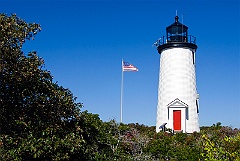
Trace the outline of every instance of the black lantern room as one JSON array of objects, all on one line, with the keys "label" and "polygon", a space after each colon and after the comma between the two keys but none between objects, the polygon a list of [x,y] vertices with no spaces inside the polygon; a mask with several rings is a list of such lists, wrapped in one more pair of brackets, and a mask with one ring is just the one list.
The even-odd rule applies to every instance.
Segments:
[{"label": "black lantern room", "polygon": [[175,18],[175,22],[171,25],[166,28],[167,41],[170,42],[187,42],[187,33],[188,27],[180,23],[178,20],[179,19],[177,15]]},{"label": "black lantern room", "polygon": [[179,22],[179,18],[177,15],[175,18],[175,22],[171,25],[166,28],[166,37],[164,36],[158,40],[155,44],[157,47],[159,54],[161,54],[162,50],[167,49],[165,48],[179,47],[197,49],[196,40],[196,39],[194,36],[188,35],[188,27]]}]

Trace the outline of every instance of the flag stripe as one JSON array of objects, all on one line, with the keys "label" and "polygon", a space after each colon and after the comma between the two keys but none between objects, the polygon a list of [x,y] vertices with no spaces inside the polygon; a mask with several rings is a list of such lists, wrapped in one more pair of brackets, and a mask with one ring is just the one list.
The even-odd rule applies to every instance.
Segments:
[{"label": "flag stripe", "polygon": [[129,62],[123,62],[122,70],[125,71],[138,71],[138,69],[134,66],[133,65],[128,63]]}]

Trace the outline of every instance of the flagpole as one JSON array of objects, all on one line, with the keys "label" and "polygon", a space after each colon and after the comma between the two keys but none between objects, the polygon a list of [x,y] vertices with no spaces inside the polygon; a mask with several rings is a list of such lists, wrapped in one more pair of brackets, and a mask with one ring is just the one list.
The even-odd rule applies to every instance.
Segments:
[{"label": "flagpole", "polygon": [[123,103],[122,105],[123,95],[123,58],[122,60],[122,71],[121,84],[121,96],[120,109],[120,123],[122,123],[122,109]]}]

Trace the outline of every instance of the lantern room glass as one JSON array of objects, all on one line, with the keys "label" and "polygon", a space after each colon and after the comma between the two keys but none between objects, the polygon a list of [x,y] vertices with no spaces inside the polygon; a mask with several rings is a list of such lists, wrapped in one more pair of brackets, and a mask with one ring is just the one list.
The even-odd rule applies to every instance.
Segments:
[{"label": "lantern room glass", "polygon": [[168,43],[175,42],[188,42],[188,27],[182,24],[178,21],[178,16],[175,17],[175,22],[171,25],[166,28],[167,36],[167,41]]}]

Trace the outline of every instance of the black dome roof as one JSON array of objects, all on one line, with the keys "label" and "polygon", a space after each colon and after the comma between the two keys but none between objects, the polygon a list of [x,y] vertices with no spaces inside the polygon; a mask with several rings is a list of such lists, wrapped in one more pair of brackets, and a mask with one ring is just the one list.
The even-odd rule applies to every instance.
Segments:
[{"label": "black dome roof", "polygon": [[189,28],[178,21],[179,17],[177,15],[175,18],[175,22],[171,25],[166,28],[167,32],[167,33],[174,34],[180,34],[186,32],[187,32],[188,29]]}]

